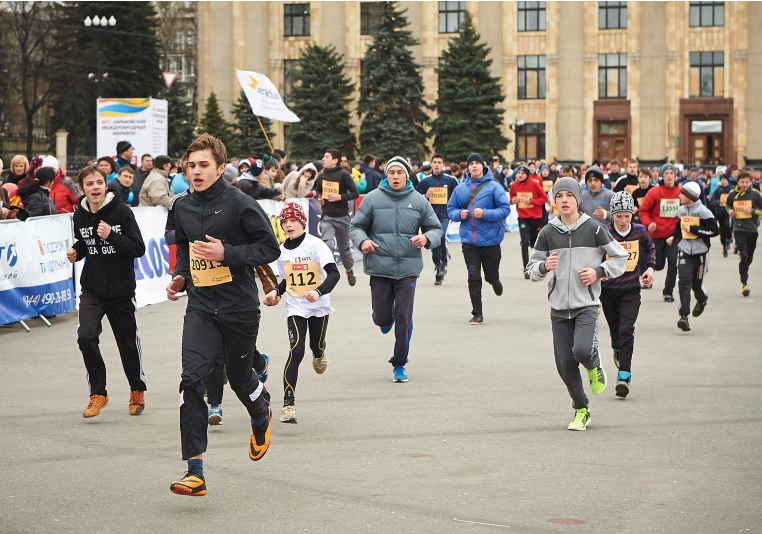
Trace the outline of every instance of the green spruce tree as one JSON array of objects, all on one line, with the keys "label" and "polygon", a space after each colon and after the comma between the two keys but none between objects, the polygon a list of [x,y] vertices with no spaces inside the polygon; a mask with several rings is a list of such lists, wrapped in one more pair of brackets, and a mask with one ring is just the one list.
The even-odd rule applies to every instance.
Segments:
[{"label": "green spruce tree", "polygon": [[382,17],[362,63],[360,98],[358,111],[361,119],[360,141],[363,151],[375,153],[385,158],[397,155],[420,159],[425,149],[424,145],[427,135],[423,127],[429,118],[426,111],[428,107],[423,97],[423,84],[419,67],[415,62],[410,48],[417,44],[410,31],[405,29],[409,24],[404,14],[395,2],[382,2]]},{"label": "green spruce tree", "polygon": [[355,136],[351,131],[349,105],[353,88],[349,79],[344,72],[344,61],[333,46],[325,47],[313,44],[303,49],[295,76],[292,110],[302,121],[292,124],[288,132],[292,159],[299,161],[310,161],[320,157],[327,148],[339,148],[345,155],[353,156],[356,150]]},{"label": "green spruce tree", "polygon": [[442,63],[438,69],[439,85],[437,108],[438,117],[432,122],[431,132],[435,137],[434,145],[437,152],[444,154],[449,160],[464,162],[469,154],[476,151],[481,153],[485,158],[491,155],[499,155],[507,146],[509,141],[502,133],[502,128],[504,110],[499,105],[504,99],[499,78],[489,75],[492,61],[489,57],[490,50],[484,43],[479,43],[480,37],[473,24],[471,15],[467,12],[459,34],[453,38],[442,55]]},{"label": "green spruce tree", "polygon": [[[248,100],[243,90],[241,90],[238,99],[234,102],[232,110],[234,118],[234,122],[233,126],[235,130],[234,134],[240,154],[234,155],[247,156],[253,156],[260,159],[264,153],[272,154],[272,152],[257,119],[252,110]],[[271,129],[272,122],[268,118],[260,117],[262,123],[272,143],[275,136]]]},{"label": "green spruce tree", "polygon": [[166,91],[163,97],[167,100],[168,114],[168,154],[174,157],[178,157],[182,155],[193,140],[195,131],[196,119],[196,111],[194,103],[181,88],[174,86]]},{"label": "green spruce tree", "polygon": [[232,125],[225,119],[216,95],[213,90],[207,98],[205,112],[201,118],[197,127],[197,134],[208,133],[220,139],[225,145],[229,155],[236,154],[238,150]]},{"label": "green spruce tree", "polygon": [[[58,33],[60,37],[54,59],[66,68],[66,75],[57,75],[52,79],[56,95],[52,103],[53,115],[51,130],[64,129],[69,131],[69,152],[81,157],[94,155],[101,156],[108,154],[96,154],[96,114],[97,84],[90,80],[89,73],[97,74],[97,55],[96,32],[100,31],[105,38],[103,48],[104,70],[108,75],[104,84],[104,98],[136,98],[159,97],[164,86],[161,74],[158,46],[156,10],[151,2],[86,1],[82,2],[55,2],[58,13],[56,21],[59,27],[66,30]],[[95,15],[116,18],[116,26],[98,30],[93,27],[86,29],[82,21]]]}]

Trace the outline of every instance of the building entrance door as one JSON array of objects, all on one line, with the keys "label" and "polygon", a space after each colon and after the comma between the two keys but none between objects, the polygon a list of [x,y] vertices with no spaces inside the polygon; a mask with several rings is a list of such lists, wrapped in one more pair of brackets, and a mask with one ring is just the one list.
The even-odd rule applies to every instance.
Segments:
[{"label": "building entrance door", "polygon": [[693,120],[691,123],[691,132],[689,146],[689,156],[691,163],[698,165],[717,165],[723,162],[723,127],[722,120]]},{"label": "building entrance door", "polygon": [[629,152],[626,121],[598,121],[598,128],[596,158],[604,165],[610,161],[615,159],[621,161],[628,156]]}]

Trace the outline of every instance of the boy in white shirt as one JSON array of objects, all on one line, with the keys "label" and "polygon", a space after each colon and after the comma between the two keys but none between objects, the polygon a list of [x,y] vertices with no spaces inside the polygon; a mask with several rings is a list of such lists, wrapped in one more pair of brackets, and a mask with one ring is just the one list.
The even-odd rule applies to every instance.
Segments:
[{"label": "boy in white shirt", "polygon": [[307,331],[310,337],[310,348],[313,354],[313,367],[319,375],[326,370],[328,363],[325,339],[329,314],[333,311],[328,293],[338,284],[340,276],[331,250],[321,239],[306,233],[307,217],[302,207],[295,203],[288,203],[280,215],[281,226],[289,238],[280,246],[281,254],[277,262],[281,280],[277,288],[266,295],[264,301],[265,305],[275,305],[285,294],[290,351],[284,372],[284,404],[279,421],[286,423],[297,423],[295,411],[295,393],[299,366],[304,356]]}]

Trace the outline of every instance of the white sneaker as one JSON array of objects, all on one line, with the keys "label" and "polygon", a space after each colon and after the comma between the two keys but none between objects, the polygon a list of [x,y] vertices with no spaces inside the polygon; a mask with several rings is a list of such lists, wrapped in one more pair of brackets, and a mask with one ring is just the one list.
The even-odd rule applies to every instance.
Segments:
[{"label": "white sneaker", "polygon": [[282,411],[280,418],[280,422],[296,424],[297,420],[295,411],[295,407],[292,405],[283,406]]},{"label": "white sneaker", "polygon": [[313,358],[313,368],[317,374],[323,374],[327,368],[329,361],[325,353],[319,358]]}]

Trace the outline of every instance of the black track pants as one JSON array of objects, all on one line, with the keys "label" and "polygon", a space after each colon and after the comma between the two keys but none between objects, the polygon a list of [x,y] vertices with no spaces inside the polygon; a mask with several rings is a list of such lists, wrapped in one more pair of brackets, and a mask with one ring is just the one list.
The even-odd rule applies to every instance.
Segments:
[{"label": "black track pants", "polygon": [[677,276],[677,262],[678,250],[676,245],[670,246],[666,244],[667,238],[653,238],[656,252],[656,272],[664,269],[666,263],[667,271],[665,282],[665,286],[663,290],[663,295],[672,295],[675,287]]},{"label": "black track pants", "polygon": [[704,292],[702,287],[705,270],[706,254],[694,255],[690,255],[680,252],[678,257],[679,285],[680,305],[679,312],[681,316],[688,316],[690,312],[691,296],[691,289],[699,302],[705,302],[708,297]]},{"label": "black track pants", "polygon": [[136,304],[133,297],[105,300],[90,292],[82,290],[80,298],[78,336],[78,344],[82,353],[91,394],[106,395],[106,369],[102,355],[99,349],[99,337],[102,331],[102,320],[105,314],[109,321],[118,347],[124,371],[131,389],[135,391],[145,391],[147,387],[142,361],[142,349],[136,321]]},{"label": "black track pants", "polygon": [[631,289],[617,290],[603,289],[600,296],[601,305],[609,327],[612,348],[619,351],[619,370],[631,372],[631,364],[634,348],[634,332],[641,302],[640,287]]},{"label": "black track pants", "polygon": [[284,405],[294,405],[299,366],[304,358],[307,333],[309,332],[310,341],[309,345],[314,358],[319,358],[323,356],[326,346],[325,339],[328,319],[328,315],[321,317],[314,317],[306,318],[298,316],[288,316],[287,321],[287,326],[290,343],[290,349],[289,356],[284,369],[283,381],[284,391]]},{"label": "black track pants", "polygon": [[372,303],[372,315],[374,324],[381,326],[389,326],[394,323],[395,344],[393,355],[389,362],[394,366],[405,366],[408,360],[409,350],[413,327],[413,320],[414,300],[417,281],[417,277],[412,276],[397,280],[378,276],[371,276],[370,280]]},{"label": "black track pants", "polygon": [[180,387],[180,424],[183,460],[205,453],[207,446],[208,411],[203,397],[217,354],[224,354],[227,373],[231,387],[247,410],[251,418],[259,419],[268,415],[269,395],[252,369],[252,360],[257,338],[259,314],[255,312],[217,315],[191,310],[187,310],[184,320],[182,347],[182,375]]},{"label": "black track pants", "polygon": [[483,315],[482,302],[482,283],[481,272],[483,268],[485,281],[492,284],[499,280],[499,267],[501,259],[501,252],[500,245],[486,246],[482,247],[466,244],[462,244],[462,248],[468,274],[468,285],[470,297],[472,305],[472,314],[477,315]]},{"label": "black track pants", "polygon": [[742,284],[747,284],[748,280],[748,274],[749,266],[751,265],[756,247],[758,235],[756,232],[748,232],[734,231],[734,236],[739,258],[739,272]]}]

